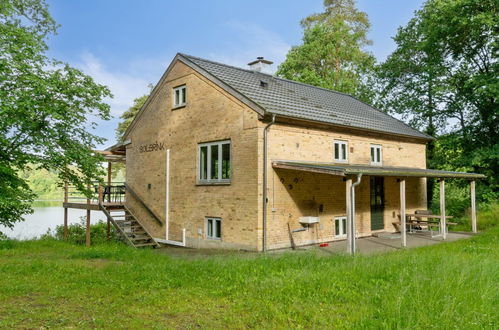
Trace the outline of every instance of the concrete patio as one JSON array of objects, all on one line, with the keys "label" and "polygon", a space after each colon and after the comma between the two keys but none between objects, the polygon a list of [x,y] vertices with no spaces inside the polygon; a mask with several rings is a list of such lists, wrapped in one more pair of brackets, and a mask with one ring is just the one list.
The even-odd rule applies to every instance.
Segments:
[{"label": "concrete patio", "polygon": [[[389,235],[381,235],[381,237],[366,237],[357,239],[357,252],[361,254],[373,254],[399,250],[401,249],[400,233],[394,233]],[[407,248],[411,248],[438,244],[444,242],[455,241],[472,237],[472,236],[476,234],[463,232],[448,232],[445,241],[440,237],[430,237],[429,233],[407,233]],[[308,247],[303,247],[298,249],[306,249],[315,248],[328,253],[346,253],[347,249],[347,240],[342,240],[344,241],[331,242],[328,247],[319,247],[316,245]]]}]

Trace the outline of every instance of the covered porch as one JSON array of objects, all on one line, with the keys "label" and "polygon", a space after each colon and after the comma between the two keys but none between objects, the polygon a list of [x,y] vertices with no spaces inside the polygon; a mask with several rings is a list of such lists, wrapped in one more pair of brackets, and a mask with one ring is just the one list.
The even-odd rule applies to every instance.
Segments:
[{"label": "covered porch", "polygon": [[[400,233],[394,233],[386,236],[377,236],[358,238],[356,246],[357,248],[357,253],[367,255],[389,252],[403,249],[400,243]],[[442,237],[432,237],[428,235],[420,234],[410,234],[408,233],[406,241],[406,248],[413,248],[438,244],[444,241]],[[342,253],[347,250],[348,241],[344,240],[331,243],[326,247],[319,248],[321,251],[327,253]],[[449,232],[446,237],[446,241],[455,241],[472,237],[474,233],[454,232]]]},{"label": "covered porch", "polygon": [[[470,181],[471,202],[470,200],[472,232],[477,233],[476,220],[475,180],[484,178],[484,175],[473,173],[456,172],[414,168],[379,166],[347,165],[332,163],[324,163],[297,161],[287,161],[281,160],[272,162],[273,168],[310,173],[319,173],[343,178],[345,186],[346,232],[346,240],[343,247],[347,252],[353,254],[357,251],[358,226],[356,222],[356,189],[365,177],[374,178],[382,178],[389,177],[393,182],[393,187],[398,187],[390,192],[390,198],[398,200],[397,215],[398,223],[393,222],[398,226],[400,232],[395,240],[391,239],[389,245],[395,244],[402,248],[409,245],[407,229],[413,232],[414,226],[419,227],[423,225],[429,228],[436,227],[438,234],[433,236],[430,230],[428,237],[431,241],[446,240],[450,237],[447,229],[450,216],[446,214],[445,203],[445,180],[449,178],[465,179]],[[438,215],[426,214],[413,214],[406,208],[406,193],[411,191],[410,183],[416,178],[435,178],[439,180],[440,190],[440,211]],[[409,187],[406,187],[406,182],[409,182]]]}]

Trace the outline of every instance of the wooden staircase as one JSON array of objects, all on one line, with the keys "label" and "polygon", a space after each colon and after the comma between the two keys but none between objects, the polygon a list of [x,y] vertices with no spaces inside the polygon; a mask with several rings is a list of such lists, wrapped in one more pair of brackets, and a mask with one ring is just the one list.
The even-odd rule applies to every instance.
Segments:
[{"label": "wooden staircase", "polygon": [[143,247],[159,247],[159,245],[148,231],[143,227],[135,216],[126,206],[109,208],[99,202],[99,208],[103,211],[107,218],[113,225],[118,233],[124,240],[128,244],[136,248]]}]

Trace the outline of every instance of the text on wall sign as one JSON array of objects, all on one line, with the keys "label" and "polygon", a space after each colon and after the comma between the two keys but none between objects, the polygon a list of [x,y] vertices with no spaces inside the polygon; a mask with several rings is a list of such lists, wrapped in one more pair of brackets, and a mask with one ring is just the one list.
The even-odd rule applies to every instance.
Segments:
[{"label": "text on wall sign", "polygon": [[159,143],[158,142],[154,142],[154,143],[147,144],[139,146],[139,151],[140,153],[157,151],[164,150],[164,144],[163,142]]}]

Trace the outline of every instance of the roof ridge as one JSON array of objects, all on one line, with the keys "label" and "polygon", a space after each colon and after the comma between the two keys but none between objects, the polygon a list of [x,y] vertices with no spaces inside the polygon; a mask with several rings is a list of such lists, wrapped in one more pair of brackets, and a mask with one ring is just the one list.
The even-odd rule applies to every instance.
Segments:
[{"label": "roof ridge", "polygon": [[[207,59],[183,53],[177,53],[180,55],[189,58],[191,58],[203,61],[208,62],[215,64],[224,66],[239,70],[245,71],[249,73],[255,73],[256,71],[250,69],[246,69],[239,67],[223,63],[212,60]],[[257,73],[271,76],[272,77],[274,76],[272,75],[260,72],[257,72]]]}]

